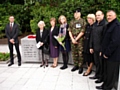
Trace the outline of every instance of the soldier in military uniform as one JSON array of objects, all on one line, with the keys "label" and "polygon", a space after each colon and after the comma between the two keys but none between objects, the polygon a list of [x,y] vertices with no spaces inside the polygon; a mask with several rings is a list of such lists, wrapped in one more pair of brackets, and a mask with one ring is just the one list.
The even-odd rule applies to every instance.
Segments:
[{"label": "soldier in military uniform", "polygon": [[72,48],[72,52],[73,58],[74,66],[71,70],[72,72],[78,70],[79,69],[78,73],[81,74],[83,71],[83,66],[82,68],[83,60],[83,54],[82,56],[83,48],[83,37],[85,29],[85,27],[86,23],[84,19],[81,18],[81,11],[80,13],[81,9],[79,8],[77,8],[74,12],[74,16],[75,20],[74,18],[70,23],[69,28],[68,27],[70,37],[72,42],[71,46]]}]

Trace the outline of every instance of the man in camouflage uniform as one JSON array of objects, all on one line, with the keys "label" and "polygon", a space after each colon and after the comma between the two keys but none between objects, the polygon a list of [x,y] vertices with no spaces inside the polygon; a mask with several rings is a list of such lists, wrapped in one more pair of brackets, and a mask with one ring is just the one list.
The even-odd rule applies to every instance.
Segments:
[{"label": "man in camouflage uniform", "polygon": [[74,17],[75,19],[70,22],[69,29],[68,27],[70,37],[72,41],[72,52],[73,58],[74,66],[71,70],[71,71],[75,71],[79,69],[78,73],[81,74],[83,71],[83,66],[82,68],[83,60],[83,54],[82,56],[83,48],[83,37],[85,29],[85,27],[86,23],[84,19],[81,18],[81,11],[80,13],[81,9],[79,8],[77,8],[74,12]]}]

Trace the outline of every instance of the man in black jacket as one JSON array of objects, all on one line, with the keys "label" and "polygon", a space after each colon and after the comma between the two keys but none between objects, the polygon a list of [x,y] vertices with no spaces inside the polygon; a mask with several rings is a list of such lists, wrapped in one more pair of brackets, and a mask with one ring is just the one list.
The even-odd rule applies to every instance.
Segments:
[{"label": "man in black jacket", "polygon": [[90,53],[92,54],[93,52],[95,65],[96,67],[96,71],[94,76],[89,78],[92,79],[99,79],[94,82],[96,83],[101,83],[102,81],[101,77],[102,77],[103,72],[103,68],[101,67],[103,67],[103,63],[99,55],[101,44],[102,39],[103,35],[103,31],[104,27],[106,24],[107,23],[105,19],[104,20],[104,15],[102,11],[98,10],[96,13],[96,20],[98,21],[96,21],[91,34],[90,43]]},{"label": "man in black jacket", "polygon": [[19,49],[19,43],[18,39],[19,29],[18,25],[14,22],[14,16],[10,16],[9,19],[10,23],[7,24],[5,28],[5,32],[8,39],[8,44],[10,52],[10,63],[7,65],[10,66],[14,64],[13,51],[13,45],[15,45],[16,50],[18,58],[18,66],[21,66],[21,57]]},{"label": "man in black jacket", "polygon": [[97,89],[110,90],[115,86],[116,81],[118,81],[119,66],[120,58],[120,24],[116,17],[116,15],[115,11],[111,10],[110,9],[107,13],[107,17],[108,23],[106,27],[106,29],[104,33],[103,42],[102,40],[101,56],[103,57],[104,63],[104,78],[102,86],[98,86],[96,87]]}]

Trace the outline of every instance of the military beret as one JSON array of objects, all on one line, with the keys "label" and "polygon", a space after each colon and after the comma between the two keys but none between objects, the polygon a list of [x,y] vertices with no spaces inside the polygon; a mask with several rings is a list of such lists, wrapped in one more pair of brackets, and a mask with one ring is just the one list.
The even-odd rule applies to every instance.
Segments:
[{"label": "military beret", "polygon": [[74,13],[79,12],[81,12],[81,8],[78,8],[73,11]]}]

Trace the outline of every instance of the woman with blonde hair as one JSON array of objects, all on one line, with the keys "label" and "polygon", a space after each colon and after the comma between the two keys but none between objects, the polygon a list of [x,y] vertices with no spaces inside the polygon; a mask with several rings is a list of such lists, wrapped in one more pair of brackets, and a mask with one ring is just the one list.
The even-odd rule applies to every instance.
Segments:
[{"label": "woman with blonde hair", "polygon": [[91,71],[93,64],[93,54],[91,54],[89,50],[90,50],[90,45],[89,47],[90,43],[89,45],[90,41],[90,38],[93,27],[96,20],[95,19],[95,15],[93,14],[88,14],[87,17],[87,21],[88,23],[85,28],[84,42],[83,49],[83,54],[84,62],[86,62],[87,66],[87,70],[83,75],[83,76],[87,76],[91,74],[92,70]]},{"label": "woman with blonde hair", "polygon": [[38,47],[40,51],[39,53],[39,55],[41,51],[42,59],[42,64],[39,66],[41,67],[45,65],[47,67],[48,67],[48,63],[49,55],[45,53],[43,49],[44,47],[48,48],[49,47],[48,40],[48,35],[49,33],[47,29],[46,31],[45,27],[44,29],[45,25],[44,21],[39,21],[38,26],[39,28],[36,33],[36,40],[37,44],[40,44],[38,46],[40,47]]},{"label": "woman with blonde hair", "polygon": [[[59,18],[60,27],[59,28],[59,35],[60,37],[64,37],[64,40],[61,42],[59,42],[59,46],[60,44],[59,48],[62,54],[63,62],[63,66],[61,67],[59,68],[62,69],[62,70],[67,68],[68,67],[67,64],[68,66],[69,57],[69,53],[71,50],[70,39],[68,30],[68,26],[66,17],[63,15],[62,14]],[[65,49],[62,45],[62,43],[64,43]]]},{"label": "woman with blonde hair", "polygon": [[56,67],[57,67],[58,58],[59,54],[58,42],[57,41],[54,37],[55,36],[57,36],[59,32],[59,30],[57,26],[56,25],[56,19],[54,17],[50,19],[51,28],[48,30],[50,31],[49,34],[50,39],[49,37],[50,45],[50,57],[53,58],[53,63],[51,67],[55,68]]}]

